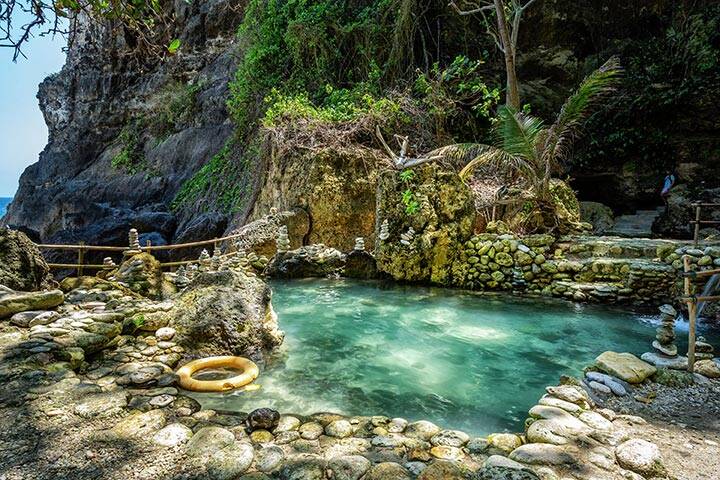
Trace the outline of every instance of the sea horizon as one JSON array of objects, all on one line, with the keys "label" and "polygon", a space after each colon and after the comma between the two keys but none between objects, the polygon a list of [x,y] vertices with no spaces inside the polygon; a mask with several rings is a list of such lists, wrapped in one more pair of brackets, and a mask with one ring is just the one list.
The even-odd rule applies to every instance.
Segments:
[{"label": "sea horizon", "polygon": [[0,197],[0,218],[1,218],[5,215],[7,208],[7,207],[11,201],[12,201],[13,197]]}]

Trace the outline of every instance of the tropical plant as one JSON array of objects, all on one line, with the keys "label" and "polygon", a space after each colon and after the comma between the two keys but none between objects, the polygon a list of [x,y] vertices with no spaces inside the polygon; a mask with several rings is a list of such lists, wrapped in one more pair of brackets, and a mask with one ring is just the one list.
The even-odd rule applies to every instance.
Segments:
[{"label": "tropical plant", "polygon": [[459,172],[462,179],[468,179],[480,166],[490,166],[508,174],[521,188],[522,207],[526,214],[528,230],[551,230],[559,226],[557,211],[558,194],[553,191],[552,178],[561,172],[565,163],[570,159],[573,142],[580,134],[584,123],[595,109],[611,94],[616,91],[622,71],[619,60],[613,57],[583,80],[577,91],[568,98],[552,124],[547,127],[541,119],[505,106],[500,108],[498,120],[494,130],[496,140],[493,145],[471,144],[448,145],[429,153],[424,157],[450,159],[466,166]]}]

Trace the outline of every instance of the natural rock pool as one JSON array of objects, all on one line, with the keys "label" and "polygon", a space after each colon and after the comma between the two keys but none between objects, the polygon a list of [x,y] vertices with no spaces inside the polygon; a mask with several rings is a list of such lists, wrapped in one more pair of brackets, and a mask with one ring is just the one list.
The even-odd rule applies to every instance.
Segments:
[{"label": "natural rock pool", "polygon": [[[261,407],[272,407],[284,413],[306,414],[328,411],[352,415],[377,415],[400,416],[410,420],[427,419],[445,428],[452,428],[478,435],[506,430],[520,431],[528,410],[544,392],[545,385],[555,384],[561,374],[576,375],[604,350],[627,351],[639,354],[649,349],[658,317],[634,314],[622,309],[579,304],[548,299],[482,295],[457,290],[342,280],[300,280],[287,282],[273,281],[273,304],[279,316],[280,327],[286,332],[285,342],[261,368],[257,391],[222,394],[191,394],[207,408],[249,411]],[[680,352],[687,350],[679,333]]]}]

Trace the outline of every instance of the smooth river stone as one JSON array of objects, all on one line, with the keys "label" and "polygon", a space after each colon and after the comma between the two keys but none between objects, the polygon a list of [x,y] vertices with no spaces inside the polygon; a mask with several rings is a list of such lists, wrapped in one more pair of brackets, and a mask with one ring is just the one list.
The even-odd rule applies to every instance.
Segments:
[{"label": "smooth river stone", "polygon": [[583,409],[578,405],[546,394],[539,401],[540,405],[550,406],[560,408],[569,412],[570,413],[575,413],[579,412]]},{"label": "smooth river stone", "polygon": [[560,425],[550,420],[537,420],[532,423],[528,429],[526,434],[528,442],[533,443],[545,443],[557,445],[564,445],[568,443],[568,439],[567,436],[570,436],[566,429]]},{"label": "smooth river stone", "polygon": [[168,425],[156,433],[153,438],[154,443],[167,447],[173,447],[187,442],[191,438],[193,434],[191,429],[184,425],[179,423],[174,423]]},{"label": "smooth river stone", "polygon": [[523,445],[512,451],[509,456],[510,459],[521,463],[533,465],[557,465],[575,463],[578,461],[576,450],[566,447],[548,444],[534,443]]},{"label": "smooth river stone", "polygon": [[596,364],[599,369],[632,384],[640,383],[650,376],[654,374],[657,370],[654,366],[644,361],[629,353],[619,353],[610,351],[606,351],[596,358]]},{"label": "smooth river stone", "polygon": [[530,409],[529,413],[531,417],[550,420],[568,431],[568,433],[576,435],[588,433],[590,429],[587,425],[574,416],[564,410],[558,408],[539,405],[536,405]]}]

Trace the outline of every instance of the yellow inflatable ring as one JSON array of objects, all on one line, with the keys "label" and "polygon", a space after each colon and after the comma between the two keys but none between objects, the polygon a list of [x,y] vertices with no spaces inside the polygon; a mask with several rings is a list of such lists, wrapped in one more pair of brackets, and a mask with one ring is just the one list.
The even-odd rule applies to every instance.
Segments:
[{"label": "yellow inflatable ring", "polygon": [[[199,392],[221,392],[236,389],[246,385],[255,380],[259,374],[259,370],[256,364],[248,359],[242,357],[230,356],[220,356],[195,360],[188,363],[183,366],[176,372],[179,377],[179,385],[184,389]],[[228,368],[240,370],[243,372],[236,376],[219,380],[199,380],[192,378],[192,375],[201,370],[211,368]]]}]

